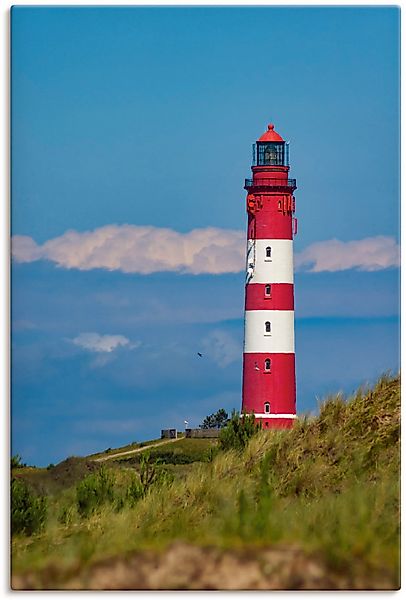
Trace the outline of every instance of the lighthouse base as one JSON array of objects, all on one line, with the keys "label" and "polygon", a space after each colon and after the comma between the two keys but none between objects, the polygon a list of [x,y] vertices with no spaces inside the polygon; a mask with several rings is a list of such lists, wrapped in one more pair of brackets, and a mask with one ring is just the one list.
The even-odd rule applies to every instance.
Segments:
[{"label": "lighthouse base", "polygon": [[255,414],[255,423],[262,425],[262,429],[292,429],[296,416],[294,415],[275,415],[269,414],[259,415]]}]

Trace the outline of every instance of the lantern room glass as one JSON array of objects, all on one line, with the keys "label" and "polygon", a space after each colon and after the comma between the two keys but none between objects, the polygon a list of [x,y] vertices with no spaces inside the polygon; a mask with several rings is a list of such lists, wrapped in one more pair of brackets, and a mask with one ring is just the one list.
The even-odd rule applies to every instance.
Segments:
[{"label": "lantern room glass", "polygon": [[285,142],[256,142],[256,154],[254,162],[257,166],[269,165],[274,166],[288,166],[288,157],[287,146]]}]

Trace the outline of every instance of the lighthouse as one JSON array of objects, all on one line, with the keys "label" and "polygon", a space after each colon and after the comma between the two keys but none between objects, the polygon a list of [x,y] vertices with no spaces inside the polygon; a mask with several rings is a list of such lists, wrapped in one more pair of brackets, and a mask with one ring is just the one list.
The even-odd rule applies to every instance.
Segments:
[{"label": "lighthouse", "polygon": [[256,421],[261,423],[263,428],[291,428],[296,417],[294,323],[293,237],[297,230],[297,221],[295,217],[295,200],[293,193],[296,188],[296,179],[289,179],[289,144],[274,130],[274,125],[270,124],[267,131],[253,144],[252,178],[246,179],[248,224],[247,239],[243,372],[242,413],[254,413]]}]

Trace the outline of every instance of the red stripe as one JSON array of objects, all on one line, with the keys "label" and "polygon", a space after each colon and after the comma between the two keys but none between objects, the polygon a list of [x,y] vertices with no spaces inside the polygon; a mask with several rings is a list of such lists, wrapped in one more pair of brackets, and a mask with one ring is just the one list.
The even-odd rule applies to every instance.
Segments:
[{"label": "red stripe", "polygon": [[294,288],[293,284],[285,283],[270,283],[271,291],[271,296],[266,295],[266,284],[246,284],[245,305],[245,310],[294,310]]},{"label": "red stripe", "polygon": [[268,177],[278,179],[285,179],[287,180],[290,167],[281,165],[275,166],[271,166],[262,165],[258,166],[252,166],[251,168],[253,175],[254,180],[258,178]]},{"label": "red stripe", "polygon": [[253,214],[249,213],[248,220],[248,239],[293,239],[292,230],[292,214],[289,212],[284,212],[279,209],[279,204],[283,205],[284,195],[255,195],[257,205],[262,207],[255,211]]},{"label": "red stripe", "polygon": [[[295,397],[295,353],[288,354],[244,353],[243,360],[243,395],[242,410],[248,413],[265,413],[264,402],[270,402],[270,412],[278,414],[296,414]],[[266,372],[265,367],[265,361],[268,357],[271,361],[271,372]]]}]

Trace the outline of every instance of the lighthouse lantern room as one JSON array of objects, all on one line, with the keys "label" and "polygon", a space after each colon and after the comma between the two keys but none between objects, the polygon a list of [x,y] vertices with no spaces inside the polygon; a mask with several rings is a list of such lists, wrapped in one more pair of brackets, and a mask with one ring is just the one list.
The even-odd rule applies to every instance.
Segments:
[{"label": "lighthouse lantern room", "polygon": [[295,200],[293,193],[296,188],[296,179],[289,179],[289,145],[275,130],[271,123],[266,131],[253,146],[252,179],[246,179],[248,224],[245,299],[245,324],[243,370],[242,413],[255,413],[256,421],[260,422],[263,428],[290,428],[296,416],[294,326],[293,237],[297,230],[297,222],[295,218]]}]

